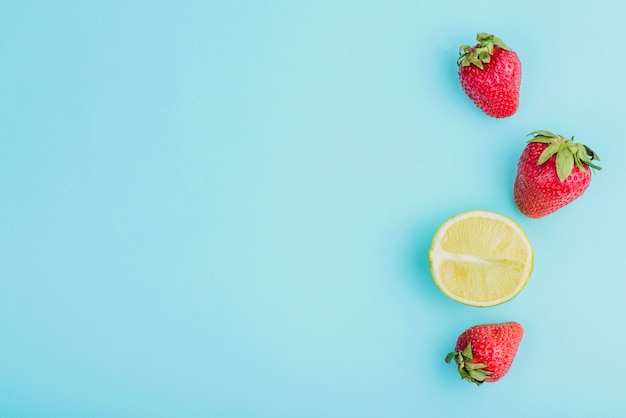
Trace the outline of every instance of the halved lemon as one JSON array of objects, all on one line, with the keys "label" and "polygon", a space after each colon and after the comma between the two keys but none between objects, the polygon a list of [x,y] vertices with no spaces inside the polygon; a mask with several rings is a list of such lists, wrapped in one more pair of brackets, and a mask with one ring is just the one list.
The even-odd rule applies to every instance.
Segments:
[{"label": "halved lemon", "polygon": [[528,281],[533,268],[533,252],[531,244],[524,231],[512,219],[500,214],[487,211],[473,210],[456,215],[444,222],[435,233],[429,253],[432,276],[439,289],[448,297],[463,304],[480,307],[494,306],[508,301],[518,295]]}]

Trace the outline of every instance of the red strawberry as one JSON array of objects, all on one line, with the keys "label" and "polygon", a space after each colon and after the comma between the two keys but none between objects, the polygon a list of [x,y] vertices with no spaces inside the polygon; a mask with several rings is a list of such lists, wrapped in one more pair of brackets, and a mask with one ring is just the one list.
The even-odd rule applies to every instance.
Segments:
[{"label": "red strawberry", "polygon": [[459,373],[463,379],[480,385],[485,382],[495,382],[502,378],[508,371],[516,354],[524,332],[522,326],[516,322],[509,322],[505,323],[480,325],[474,326],[465,331],[458,337],[455,350],[446,356],[445,361],[449,364],[453,358],[457,365]]},{"label": "red strawberry", "polygon": [[514,199],[520,211],[525,215],[531,218],[538,218],[548,215],[565,206],[581,196],[590,184],[592,172],[589,167],[600,170],[599,166],[593,165],[592,160],[599,160],[598,156],[587,146],[547,131],[538,131],[528,134],[533,136],[519,158],[518,170],[514,185]]},{"label": "red strawberry", "polygon": [[488,115],[497,118],[509,117],[516,112],[519,104],[519,93],[521,82],[521,63],[517,54],[507,46],[500,38],[484,33],[477,33],[478,44],[472,47],[466,45],[460,46],[460,55],[457,61],[459,68],[459,78],[464,91],[476,105]]}]

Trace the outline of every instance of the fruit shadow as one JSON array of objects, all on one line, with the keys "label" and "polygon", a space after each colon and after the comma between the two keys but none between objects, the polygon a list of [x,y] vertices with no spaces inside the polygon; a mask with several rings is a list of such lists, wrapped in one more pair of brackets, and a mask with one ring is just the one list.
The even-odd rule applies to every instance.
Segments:
[{"label": "fruit shadow", "polygon": [[445,47],[439,48],[439,56],[437,62],[437,73],[440,74],[440,79],[443,87],[447,93],[451,104],[453,103],[457,106],[461,106],[459,110],[465,109],[469,115],[475,115],[484,116],[480,110],[475,106],[471,102],[463,90],[459,81],[458,66],[456,60],[459,55],[459,47],[455,39],[451,38],[445,40]]},{"label": "fruit shadow", "polygon": [[526,137],[523,134],[502,138],[500,148],[497,153],[501,156],[494,160],[492,177],[496,183],[495,185],[501,192],[502,199],[500,203],[501,211],[506,215],[512,217],[516,217],[520,215],[519,211],[515,203],[513,195],[513,189],[516,176],[519,157],[525,146]]},{"label": "fruit shadow", "polygon": [[445,51],[441,51],[442,56],[439,62],[441,74],[445,74],[445,85],[450,94],[454,97],[466,98],[465,94],[462,89],[460,84],[458,72],[458,67],[454,59],[454,55],[451,55],[451,50],[446,49]]},{"label": "fruit shadow", "polygon": [[453,215],[464,210],[463,208],[456,211],[441,211],[423,216],[417,221],[411,234],[407,252],[409,275],[411,281],[411,285],[416,288],[419,297],[424,305],[432,305],[433,308],[440,309],[448,309],[452,306],[459,305],[446,298],[433,281],[430,269],[430,262],[428,257],[428,253],[431,245],[432,239],[439,226],[447,219]]}]

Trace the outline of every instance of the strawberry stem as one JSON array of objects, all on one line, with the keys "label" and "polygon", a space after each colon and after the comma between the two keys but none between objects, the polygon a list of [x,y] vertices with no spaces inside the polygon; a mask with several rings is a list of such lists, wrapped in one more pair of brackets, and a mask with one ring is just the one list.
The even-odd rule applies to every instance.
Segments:
[{"label": "strawberry stem", "polygon": [[506,50],[510,50],[503,40],[493,35],[481,32],[477,34],[476,38],[478,42],[473,48],[468,45],[461,45],[459,55],[457,61],[457,65],[464,66],[474,65],[482,70],[484,68],[484,64],[489,63],[495,47]]},{"label": "strawberry stem", "polygon": [[448,354],[445,358],[446,363],[450,363],[454,358],[459,373],[462,379],[480,385],[483,383],[492,372],[484,369],[488,366],[481,363],[472,363],[473,357],[471,342],[466,345],[463,351],[455,351]]},{"label": "strawberry stem", "polygon": [[575,164],[582,172],[588,172],[588,167],[599,171],[602,168],[592,163],[592,160],[600,160],[597,154],[584,144],[574,142],[574,137],[568,139],[560,135],[556,135],[549,131],[542,130],[532,132],[528,135],[533,137],[527,143],[535,142],[547,144],[547,146],[539,157],[536,164],[541,165],[548,161],[551,157],[556,155],[555,160],[557,175],[562,183],[569,176]]}]

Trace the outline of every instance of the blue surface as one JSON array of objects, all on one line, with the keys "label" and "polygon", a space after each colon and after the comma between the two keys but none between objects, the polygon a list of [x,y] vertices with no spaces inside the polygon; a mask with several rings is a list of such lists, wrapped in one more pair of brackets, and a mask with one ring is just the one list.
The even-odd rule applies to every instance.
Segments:
[{"label": "blue surface", "polygon": [[[388,1],[366,5],[361,2],[131,2],[4,1],[0,15],[0,252],[0,417],[417,417],[480,416],[468,410],[470,403],[485,416],[534,417],[623,417],[626,367],[621,351],[625,345],[626,294],[624,120],[626,100],[624,2],[522,2],[497,8],[492,2],[443,0],[434,2]],[[521,295],[499,307],[480,309],[460,305],[442,296],[431,280],[426,253],[434,231],[447,217],[468,209],[493,210],[511,217],[526,231],[535,248],[535,271]],[[548,129],[588,144],[600,155],[603,168],[584,195],[565,209],[538,221],[522,217],[511,198],[516,164],[529,131]],[[500,121],[484,116],[460,90],[455,65],[459,45],[473,42],[478,31],[496,33],[518,52],[523,64],[521,104],[517,115]],[[512,320],[520,321],[527,331],[510,373],[498,383],[477,387],[461,381],[453,367],[442,361],[461,331],[474,324]]]}]

